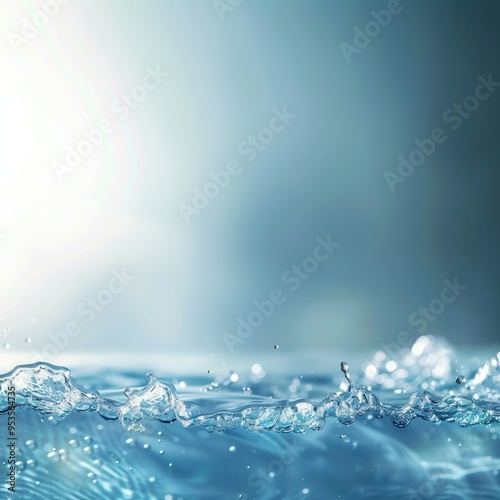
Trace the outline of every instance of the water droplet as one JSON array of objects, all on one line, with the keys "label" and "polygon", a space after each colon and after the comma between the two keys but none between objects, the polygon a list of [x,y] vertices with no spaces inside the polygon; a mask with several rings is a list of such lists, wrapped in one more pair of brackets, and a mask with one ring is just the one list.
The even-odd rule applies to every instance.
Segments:
[{"label": "water droplet", "polygon": [[458,375],[455,380],[457,384],[463,384],[467,382],[467,378],[463,375]]},{"label": "water droplet", "polygon": [[277,344],[275,344],[274,347],[274,349],[279,349],[279,345]]}]

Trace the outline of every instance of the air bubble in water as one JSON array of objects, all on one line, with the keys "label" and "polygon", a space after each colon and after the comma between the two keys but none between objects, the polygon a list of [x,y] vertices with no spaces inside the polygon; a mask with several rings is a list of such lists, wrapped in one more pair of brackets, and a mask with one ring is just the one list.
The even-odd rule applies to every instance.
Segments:
[{"label": "air bubble in water", "polygon": [[30,439],[25,442],[26,446],[30,449],[36,449],[36,443],[34,439]]},{"label": "air bubble in water", "polygon": [[463,384],[467,382],[467,378],[463,375],[458,375],[455,380],[457,384]]},{"label": "air bubble in water", "polygon": [[28,344],[32,342],[31,338],[27,337],[25,340],[25,343],[29,343]]},{"label": "air bubble in water", "polygon": [[4,349],[6,349],[6,350],[10,349],[10,345],[9,343],[5,343],[4,345]]},{"label": "air bubble in water", "polygon": [[279,349],[279,345],[277,344],[275,344],[274,347],[274,349]]}]

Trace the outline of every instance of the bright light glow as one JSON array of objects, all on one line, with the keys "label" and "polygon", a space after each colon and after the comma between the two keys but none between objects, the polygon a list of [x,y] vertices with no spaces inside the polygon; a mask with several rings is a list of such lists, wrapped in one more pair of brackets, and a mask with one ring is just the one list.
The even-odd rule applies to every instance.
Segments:
[{"label": "bright light glow", "polygon": [[386,364],[386,367],[387,371],[392,372],[397,369],[397,364],[393,359]]},{"label": "bright light glow", "polygon": [[412,348],[412,352],[417,356],[420,356],[428,345],[429,343],[429,338],[425,336],[420,336],[415,343]]}]

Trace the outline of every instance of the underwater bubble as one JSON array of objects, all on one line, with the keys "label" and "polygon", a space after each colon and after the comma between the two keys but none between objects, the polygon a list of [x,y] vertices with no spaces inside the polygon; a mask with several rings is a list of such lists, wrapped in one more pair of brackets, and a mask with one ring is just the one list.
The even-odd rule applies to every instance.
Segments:
[{"label": "underwater bubble", "polygon": [[25,442],[26,446],[30,449],[36,449],[37,445],[35,440],[34,439],[30,439]]},{"label": "underwater bubble", "polygon": [[10,345],[9,343],[5,343],[4,345],[4,349],[6,349],[6,350],[10,349]]},{"label": "underwater bubble", "polygon": [[275,350],[279,349],[279,345],[277,344],[275,344],[274,347],[274,349],[277,349]]},{"label": "underwater bubble", "polygon": [[229,451],[233,453],[236,451],[236,446],[233,445],[229,447]]},{"label": "underwater bubble", "polygon": [[28,344],[32,342],[31,338],[27,337],[26,339],[25,337],[25,343],[29,343]]},{"label": "underwater bubble", "polygon": [[456,383],[459,384],[463,384],[467,382],[467,380],[466,376],[462,375],[458,375],[455,380]]},{"label": "underwater bubble", "polygon": [[48,458],[54,461],[59,461],[60,459],[60,458],[59,454],[55,451],[52,451],[47,454],[47,456]]}]

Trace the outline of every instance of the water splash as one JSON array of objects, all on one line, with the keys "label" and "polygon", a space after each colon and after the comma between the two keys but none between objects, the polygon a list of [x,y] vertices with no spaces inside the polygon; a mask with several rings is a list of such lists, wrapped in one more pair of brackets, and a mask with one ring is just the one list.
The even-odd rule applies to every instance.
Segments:
[{"label": "water splash", "polygon": [[455,394],[448,391],[445,395],[436,395],[425,390],[412,393],[407,400],[397,404],[384,402],[369,387],[353,382],[347,363],[342,362],[340,367],[348,384],[347,390],[342,392],[332,392],[319,402],[308,399],[270,399],[244,391],[237,399],[232,391],[225,399],[223,392],[215,398],[200,398],[192,395],[180,397],[173,383],[157,379],[153,374],[148,373],[148,384],[140,389],[124,389],[125,401],[103,397],[98,391],[88,391],[76,384],[67,368],[44,363],[20,366],[0,377],[0,414],[9,411],[8,388],[13,385],[16,389],[16,406],[29,408],[60,421],[73,413],[96,412],[107,421],[119,421],[126,430],[144,431],[144,422],[150,419],[165,423],[179,422],[185,427],[192,426],[204,428],[209,431],[223,431],[227,429],[244,429],[252,431],[264,431],[304,433],[308,430],[320,431],[329,417],[347,425],[352,424],[356,418],[367,414],[377,418],[388,417],[396,427],[406,427],[413,419],[418,418],[433,422],[448,421],[465,427],[500,422],[500,405],[496,401],[497,391],[491,387],[498,382],[498,356],[488,362],[473,380],[474,386],[490,396],[489,400],[480,400],[477,394]]}]

